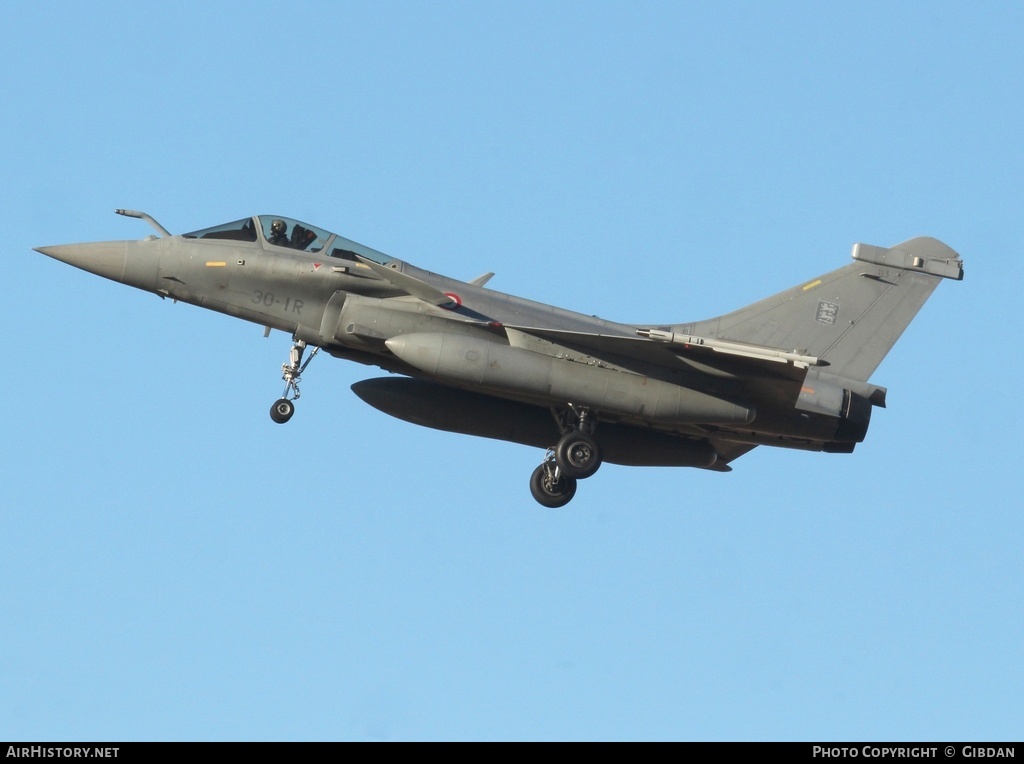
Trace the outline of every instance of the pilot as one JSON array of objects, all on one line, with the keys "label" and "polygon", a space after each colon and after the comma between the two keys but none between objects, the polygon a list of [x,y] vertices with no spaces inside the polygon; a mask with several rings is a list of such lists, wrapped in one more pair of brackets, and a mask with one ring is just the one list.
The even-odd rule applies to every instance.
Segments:
[{"label": "pilot", "polygon": [[289,240],[286,233],[287,229],[286,223],[280,219],[273,219],[271,226],[271,232],[268,238],[269,243],[279,246],[288,246]]}]

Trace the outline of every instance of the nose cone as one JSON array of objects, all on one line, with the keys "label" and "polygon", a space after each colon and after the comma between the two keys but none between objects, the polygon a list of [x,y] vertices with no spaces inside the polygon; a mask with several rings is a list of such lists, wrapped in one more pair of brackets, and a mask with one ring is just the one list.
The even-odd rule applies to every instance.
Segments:
[{"label": "nose cone", "polygon": [[128,285],[149,291],[155,291],[161,255],[165,249],[160,245],[163,240],[143,241],[126,240],[40,247],[36,251],[91,273]]},{"label": "nose cone", "polygon": [[34,248],[38,252],[97,275],[117,281],[122,281],[124,276],[128,241],[123,241],[104,242],[62,245]]}]

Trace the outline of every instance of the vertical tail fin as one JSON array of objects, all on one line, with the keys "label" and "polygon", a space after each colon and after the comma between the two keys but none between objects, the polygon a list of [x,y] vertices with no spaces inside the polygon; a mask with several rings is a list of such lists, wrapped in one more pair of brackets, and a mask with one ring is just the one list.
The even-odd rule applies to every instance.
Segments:
[{"label": "vertical tail fin", "polygon": [[919,236],[889,249],[861,244],[854,245],[853,257],[856,262],[724,316],[673,328],[684,333],[795,351],[820,358],[829,364],[829,372],[849,379],[866,381],[892,347],[943,278],[962,280],[962,262],[956,252],[936,239]]}]

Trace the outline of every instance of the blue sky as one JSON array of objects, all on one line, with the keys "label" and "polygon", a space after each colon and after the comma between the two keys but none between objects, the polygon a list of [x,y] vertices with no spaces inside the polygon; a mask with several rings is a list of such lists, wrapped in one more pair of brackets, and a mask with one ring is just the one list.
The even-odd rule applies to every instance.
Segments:
[{"label": "blue sky", "polygon": [[[48,4],[20,2],[5,6],[0,171],[6,226],[0,269],[9,409],[0,445],[0,740],[406,740],[410,739],[1019,740],[1024,712],[1024,646],[1019,376],[1024,108],[1024,8],[1014,3],[578,2]],[[284,428],[267,417],[290,342],[286,335],[110,283],[31,252],[32,246],[148,236],[146,224],[113,215],[115,206],[146,210],[175,234],[262,212],[301,218],[428,269],[467,279],[493,269],[492,288],[623,321],[690,321],[720,314],[844,264],[854,241],[888,246],[920,234],[939,237],[965,258],[965,282],[943,284],[872,379],[889,388],[889,408],[875,411],[868,439],[850,456],[758,449],[736,462],[733,474],[606,465],[563,511],[542,510],[528,495],[528,476],[543,455],[529,448],[420,429],[371,410],[347,389],[375,370],[320,357],[307,370],[297,416]]]}]

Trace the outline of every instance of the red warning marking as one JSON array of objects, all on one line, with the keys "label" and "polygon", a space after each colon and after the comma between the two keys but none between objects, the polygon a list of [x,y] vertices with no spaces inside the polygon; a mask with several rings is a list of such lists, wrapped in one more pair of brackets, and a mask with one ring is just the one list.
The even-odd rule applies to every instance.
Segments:
[{"label": "red warning marking", "polygon": [[462,301],[458,294],[451,292],[445,292],[445,296],[449,298],[453,302],[440,306],[440,307],[451,310],[462,306]]},{"label": "red warning marking", "polygon": [[314,270],[318,270],[321,267],[322,263],[313,263]]}]

